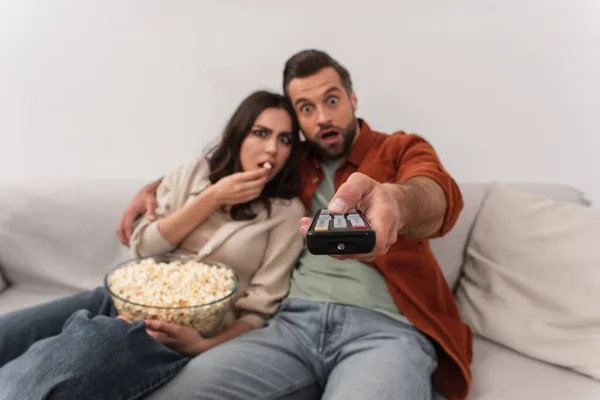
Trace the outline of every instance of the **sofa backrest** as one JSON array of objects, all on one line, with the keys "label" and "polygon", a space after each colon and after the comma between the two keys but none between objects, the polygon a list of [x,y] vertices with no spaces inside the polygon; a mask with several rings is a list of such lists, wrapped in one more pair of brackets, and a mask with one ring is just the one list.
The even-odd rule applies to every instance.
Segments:
[{"label": "sofa backrest", "polygon": [[[459,278],[464,259],[464,253],[471,228],[488,192],[491,183],[459,183],[465,205],[453,229],[444,237],[430,240],[430,246],[450,287],[454,289]],[[582,192],[566,185],[535,183],[514,183],[509,186],[534,194],[542,195],[553,199],[579,203],[586,205],[590,204]]]},{"label": "sofa backrest", "polygon": [[[145,182],[133,181],[74,179],[65,180],[55,179],[24,182],[18,185],[0,185],[0,265],[8,282],[19,283],[52,284],[79,290],[93,288],[101,283],[105,273],[116,264],[130,258],[128,249],[119,242],[116,235],[116,227],[121,214],[133,196]],[[460,185],[466,205],[453,230],[443,238],[432,240],[431,247],[450,286],[454,288],[463,263],[463,254],[471,226],[489,188],[489,184],[465,183]],[[558,199],[587,204],[581,192],[566,186],[546,184],[515,184],[519,188]]]},{"label": "sofa backrest", "polygon": [[24,182],[18,185],[0,185],[0,262],[5,276],[10,283],[49,284],[80,290],[92,288],[102,283],[105,272],[113,266],[129,257],[128,249],[117,240],[116,229],[120,215],[137,190],[142,187],[143,182],[108,181],[83,179],[65,180],[40,180]]}]

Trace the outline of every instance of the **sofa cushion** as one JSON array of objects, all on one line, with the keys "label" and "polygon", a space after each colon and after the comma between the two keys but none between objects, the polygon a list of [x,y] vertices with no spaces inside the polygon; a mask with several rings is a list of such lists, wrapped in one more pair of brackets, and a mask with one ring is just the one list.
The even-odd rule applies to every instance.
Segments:
[{"label": "sofa cushion", "polygon": [[600,235],[600,211],[576,204],[548,199],[540,196],[527,194],[496,184],[491,190],[475,222],[468,245],[464,273],[457,290],[457,300],[463,317],[476,333],[531,357],[566,367],[600,380],[600,279],[600,250],[598,246]]},{"label": "sofa cushion", "polygon": [[[487,183],[459,183],[465,205],[454,227],[448,234],[441,238],[437,238],[430,241],[431,248],[450,287],[454,289],[459,278],[464,261],[464,251],[472,225],[491,184]],[[510,183],[509,186],[529,193],[542,195],[549,198],[587,205],[590,203],[580,191],[565,185],[537,183]]]},{"label": "sofa cushion", "polygon": [[536,399],[555,400],[575,399],[580,400],[600,400],[600,382],[566,369],[532,359],[475,335],[473,345],[473,361],[471,366],[473,377],[472,384],[468,400],[492,400],[523,399],[532,400]]},{"label": "sofa cushion", "polygon": [[56,179],[25,182],[19,185],[0,185],[0,260],[5,276],[11,284],[33,283],[58,286],[79,290],[88,289],[102,284],[105,271],[129,257],[128,249],[117,240],[116,229],[120,216],[137,189],[142,188],[142,182],[107,181],[82,179]]}]

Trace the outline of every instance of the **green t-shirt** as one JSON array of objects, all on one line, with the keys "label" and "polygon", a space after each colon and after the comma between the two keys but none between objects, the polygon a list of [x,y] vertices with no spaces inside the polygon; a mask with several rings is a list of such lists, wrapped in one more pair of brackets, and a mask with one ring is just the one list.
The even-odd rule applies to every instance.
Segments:
[{"label": "green t-shirt", "polygon": [[[329,256],[313,255],[305,249],[300,257],[298,267],[294,270],[291,282],[289,297],[308,300],[332,302],[362,307],[372,309],[404,322],[409,323],[398,309],[389,292],[383,276],[375,268],[356,260],[338,260]],[[342,159],[329,161],[323,161],[321,165],[324,171],[324,179],[316,191],[312,200],[311,217],[315,215],[318,209],[327,207],[335,192],[334,174]]]}]

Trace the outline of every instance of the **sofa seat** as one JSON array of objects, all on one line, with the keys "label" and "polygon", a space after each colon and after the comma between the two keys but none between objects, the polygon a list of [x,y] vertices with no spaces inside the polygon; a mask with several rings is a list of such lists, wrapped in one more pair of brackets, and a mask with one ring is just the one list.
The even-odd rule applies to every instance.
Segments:
[{"label": "sofa seat", "polygon": [[0,297],[0,314],[5,313],[22,308],[36,305],[75,294],[80,291],[72,289],[62,288],[55,286],[43,286],[35,284],[18,284],[9,286]]},{"label": "sofa seat", "polygon": [[475,336],[473,347],[473,361],[472,365],[473,383],[468,400],[538,400],[553,399],[576,400],[600,400],[600,382],[566,369],[532,359],[494,343],[479,336]]}]

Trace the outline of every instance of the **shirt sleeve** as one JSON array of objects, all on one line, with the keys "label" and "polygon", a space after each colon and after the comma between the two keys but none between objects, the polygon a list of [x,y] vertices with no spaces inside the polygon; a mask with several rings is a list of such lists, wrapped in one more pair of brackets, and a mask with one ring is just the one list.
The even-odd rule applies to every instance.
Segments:
[{"label": "shirt sleeve", "polygon": [[464,204],[460,190],[456,182],[445,169],[441,163],[433,147],[423,138],[417,135],[411,134],[402,134],[399,138],[401,150],[399,153],[398,168],[395,179],[397,183],[403,183],[412,178],[420,176],[427,177],[437,182],[442,189],[445,195],[447,203],[447,207],[444,219],[440,230],[432,235],[431,238],[443,236],[450,231],[456,222]]},{"label": "shirt sleeve", "polygon": [[265,320],[273,316],[277,310],[281,301],[288,293],[292,271],[305,242],[299,232],[299,219],[305,215],[304,205],[297,199],[293,199],[289,207],[284,207],[278,212],[284,215],[282,221],[273,227],[268,234],[268,245],[261,265],[250,281],[244,296],[237,300],[235,307],[240,311],[240,320],[246,321],[256,328],[263,327]]}]

